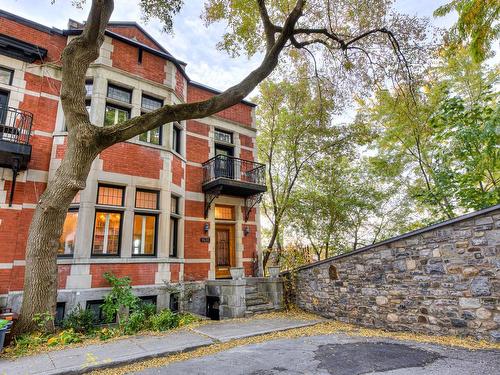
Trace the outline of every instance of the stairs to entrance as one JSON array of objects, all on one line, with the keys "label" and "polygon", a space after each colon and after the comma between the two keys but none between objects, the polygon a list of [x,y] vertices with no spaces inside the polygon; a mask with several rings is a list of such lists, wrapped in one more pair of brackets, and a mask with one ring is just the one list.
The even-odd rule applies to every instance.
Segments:
[{"label": "stairs to entrance", "polygon": [[256,314],[268,313],[274,311],[274,305],[263,294],[259,293],[256,285],[248,284],[245,287],[246,309],[245,313],[245,317],[250,317]]}]

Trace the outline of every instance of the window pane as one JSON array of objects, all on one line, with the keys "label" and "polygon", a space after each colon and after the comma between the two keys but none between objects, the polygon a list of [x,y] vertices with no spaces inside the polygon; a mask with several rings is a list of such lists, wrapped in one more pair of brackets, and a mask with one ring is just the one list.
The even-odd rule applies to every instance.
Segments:
[{"label": "window pane", "polygon": [[74,249],[76,238],[77,225],[78,217],[78,212],[68,212],[63,226],[63,231],[59,241],[58,255],[71,255],[74,253]]},{"label": "window pane", "polygon": [[121,213],[98,212],[96,212],[94,234],[93,249],[92,253],[97,255],[104,254],[110,254],[114,255],[118,254],[121,226]]},{"label": "window pane", "polygon": [[217,206],[216,204],[215,209],[215,219],[224,220],[234,220],[234,207],[228,206]]},{"label": "window pane", "polygon": [[123,197],[124,189],[119,187],[99,186],[98,189],[98,196],[97,203],[100,204],[106,205],[123,206]]},{"label": "window pane", "polygon": [[173,128],[172,141],[172,149],[178,153],[180,153],[180,141],[181,143],[180,137],[181,133],[180,135],[181,130],[176,126],[174,124]]},{"label": "window pane", "polygon": [[158,207],[158,192],[136,190],[136,207],[138,208],[153,209],[157,209]]},{"label": "window pane", "polygon": [[107,105],[105,109],[105,114],[104,125],[107,126],[114,125],[121,122],[128,120],[130,116],[130,114],[129,110],[118,108],[108,105]]},{"label": "window pane", "polygon": [[142,215],[136,214],[134,218],[133,245],[133,255],[154,255],[155,236],[156,224],[156,216],[150,215]]},{"label": "window pane", "polygon": [[148,131],[139,135],[139,140],[141,141],[159,145],[161,144],[161,129],[159,126],[158,128]]},{"label": "window pane", "polygon": [[9,85],[11,84],[12,77],[12,73],[13,73],[11,70],[3,68],[0,68],[0,83],[6,84]]},{"label": "window pane", "polygon": [[144,109],[151,110],[155,110],[163,106],[163,101],[158,99],[153,98],[146,96],[142,96],[142,100],[141,107]]},{"label": "window pane", "polygon": [[222,131],[216,129],[214,132],[214,137],[216,141],[219,141],[227,143],[232,143],[232,135],[233,134]]},{"label": "window pane", "polygon": [[108,85],[108,91],[107,95],[109,99],[110,98],[128,103],[130,103],[132,94],[131,91],[126,89],[111,85]]},{"label": "window pane", "polygon": [[92,96],[93,90],[93,81],[91,80],[89,80],[85,82],[86,95],[87,97]]},{"label": "window pane", "polygon": [[178,229],[178,219],[173,217],[171,217],[170,224],[170,247],[169,256],[173,257],[177,257]]},{"label": "window pane", "polygon": [[179,213],[178,202],[178,198],[174,196],[171,196],[171,213],[177,214]]}]

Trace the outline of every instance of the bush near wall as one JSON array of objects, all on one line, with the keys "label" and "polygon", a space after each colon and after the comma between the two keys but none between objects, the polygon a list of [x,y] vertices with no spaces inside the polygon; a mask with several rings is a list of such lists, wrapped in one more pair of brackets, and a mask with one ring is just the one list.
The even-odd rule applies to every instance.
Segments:
[{"label": "bush near wall", "polygon": [[300,308],[342,321],[370,327],[435,334],[468,336],[500,342],[500,255],[500,205],[486,209],[416,231],[346,254],[300,268],[295,272],[296,302]]}]

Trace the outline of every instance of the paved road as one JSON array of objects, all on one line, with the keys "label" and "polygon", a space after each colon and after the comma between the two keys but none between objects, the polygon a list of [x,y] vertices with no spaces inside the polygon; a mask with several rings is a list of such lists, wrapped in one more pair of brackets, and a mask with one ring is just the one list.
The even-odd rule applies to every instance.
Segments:
[{"label": "paved road", "polygon": [[500,351],[471,351],[433,345],[374,338],[351,337],[344,335],[328,335],[293,339],[285,339],[244,346],[213,355],[176,363],[160,368],[153,368],[137,373],[142,375],[163,374],[180,374],[235,375],[239,374],[252,375],[317,374],[352,375],[364,374],[419,375],[475,375],[500,375]]}]

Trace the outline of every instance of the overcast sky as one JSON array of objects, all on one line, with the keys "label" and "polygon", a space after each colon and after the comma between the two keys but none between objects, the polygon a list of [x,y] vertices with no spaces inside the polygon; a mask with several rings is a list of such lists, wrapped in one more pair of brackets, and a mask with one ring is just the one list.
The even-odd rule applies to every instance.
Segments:
[{"label": "overcast sky", "polygon": [[[168,50],[176,57],[188,63],[187,72],[191,79],[219,89],[224,89],[240,81],[250,70],[258,65],[259,61],[257,57],[249,61],[246,57],[235,59],[230,58],[223,52],[217,51],[215,47],[224,29],[223,25],[215,25],[205,28],[199,18],[202,10],[203,0],[186,0],[182,12],[176,17],[174,36],[162,33],[160,23],[152,21],[145,25],[140,21],[140,11],[137,5],[138,1],[128,0],[115,0],[115,9],[111,20],[130,21],[135,21],[139,23]],[[71,0],[56,0],[55,5],[51,5],[51,0],[0,0],[0,8],[37,22],[62,29],[66,28],[68,19],[72,18],[78,21],[86,19],[90,1],[82,10],[71,7]],[[432,12],[446,0],[397,0],[396,5],[399,11],[413,15],[432,17]],[[433,19],[433,23],[439,26],[448,26],[455,20],[453,16],[437,19]]]}]

